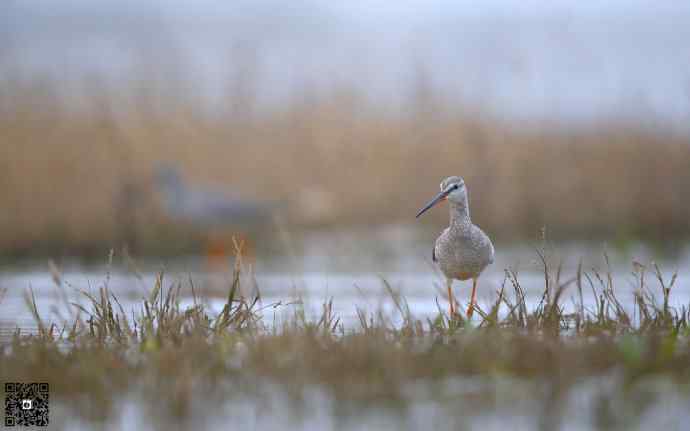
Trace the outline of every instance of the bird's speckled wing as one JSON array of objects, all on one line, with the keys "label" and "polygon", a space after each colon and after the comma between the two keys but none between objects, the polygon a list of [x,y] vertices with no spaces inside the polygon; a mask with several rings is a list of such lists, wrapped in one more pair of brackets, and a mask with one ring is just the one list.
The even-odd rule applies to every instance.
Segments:
[{"label": "bird's speckled wing", "polygon": [[442,231],[440,235],[436,240],[432,249],[432,262],[438,263],[437,249],[439,241],[439,239],[448,231],[448,227]]}]

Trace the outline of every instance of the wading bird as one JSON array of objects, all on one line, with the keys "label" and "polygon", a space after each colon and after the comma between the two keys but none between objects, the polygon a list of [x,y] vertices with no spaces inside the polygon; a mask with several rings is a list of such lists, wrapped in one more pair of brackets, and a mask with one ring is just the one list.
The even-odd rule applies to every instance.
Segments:
[{"label": "wading bird", "polygon": [[191,185],[184,180],[178,169],[170,165],[162,165],[157,168],[155,175],[155,183],[163,194],[163,201],[164,209],[171,218],[193,224],[206,229],[228,226],[237,227],[243,227],[270,224],[271,216],[277,205],[273,203],[234,196],[226,190],[218,187]]},{"label": "wading bird", "polygon": [[477,280],[484,269],[494,261],[494,247],[488,236],[477,226],[471,223],[467,190],[464,181],[461,177],[452,176],[445,179],[440,186],[441,192],[417,213],[417,218],[439,202],[448,200],[450,209],[450,220],[449,227],[445,229],[437,239],[432,252],[432,260],[438,264],[446,279],[450,308],[451,317],[455,316],[455,303],[452,292],[452,283],[454,279],[463,280],[473,279],[473,285],[470,303],[467,310],[467,316],[471,318],[473,313],[476,296]]},{"label": "wading bird", "polygon": [[[157,188],[162,194],[162,208],[170,219],[194,228],[206,237],[205,252],[210,266],[222,268],[229,252],[232,248],[230,239],[236,235],[242,238],[249,232],[258,232],[273,222],[273,215],[277,208],[275,203],[245,198],[230,194],[226,190],[219,187],[205,186],[187,183],[176,167],[166,164],[158,167],[155,173],[154,182]],[[250,245],[245,244],[245,250]]]}]

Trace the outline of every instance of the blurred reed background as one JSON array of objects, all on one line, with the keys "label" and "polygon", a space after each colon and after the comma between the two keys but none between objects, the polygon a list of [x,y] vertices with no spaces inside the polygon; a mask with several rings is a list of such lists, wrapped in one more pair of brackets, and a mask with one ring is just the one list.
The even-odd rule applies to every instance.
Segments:
[{"label": "blurred reed background", "polygon": [[[369,227],[412,222],[415,213],[447,175],[458,174],[467,179],[474,218],[500,242],[532,237],[545,225],[553,237],[567,239],[683,241],[690,231],[690,151],[687,128],[690,67],[683,29],[667,30],[663,19],[645,18],[648,3],[636,2],[622,24],[617,6],[601,10],[579,7],[525,9],[514,17],[494,5],[484,16],[464,6],[434,5],[426,15],[400,7],[394,19],[356,5],[348,9],[329,8],[320,3],[300,3],[292,9],[269,2],[226,4],[208,1],[196,7],[184,2],[98,6],[72,0],[61,6],[38,7],[36,2],[13,2],[7,7],[0,41],[0,254],[5,256],[90,255],[127,244],[139,254],[183,253],[194,233],[173,223],[163,212],[153,178],[161,162],[176,166],[192,183],[220,185],[250,198],[282,202],[289,229]],[[675,23],[689,21],[688,7],[668,7],[658,13]],[[437,226],[448,216],[439,210],[421,223]],[[620,84],[611,95],[602,90],[600,82]],[[559,93],[542,101],[524,95]],[[648,62],[650,52],[668,69]],[[653,90],[646,99],[640,81]],[[507,85],[514,87],[509,96],[501,95]],[[599,63],[587,55],[607,57]],[[673,110],[655,109],[655,102]]]}]

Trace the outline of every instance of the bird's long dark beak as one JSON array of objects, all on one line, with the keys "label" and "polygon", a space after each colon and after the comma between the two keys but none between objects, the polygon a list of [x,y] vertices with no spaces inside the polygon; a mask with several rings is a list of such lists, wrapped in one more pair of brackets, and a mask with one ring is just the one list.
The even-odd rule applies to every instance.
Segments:
[{"label": "bird's long dark beak", "polygon": [[448,195],[450,192],[450,190],[444,190],[437,195],[425,206],[417,213],[416,218],[419,218],[421,215],[434,206],[439,202],[446,199]]}]

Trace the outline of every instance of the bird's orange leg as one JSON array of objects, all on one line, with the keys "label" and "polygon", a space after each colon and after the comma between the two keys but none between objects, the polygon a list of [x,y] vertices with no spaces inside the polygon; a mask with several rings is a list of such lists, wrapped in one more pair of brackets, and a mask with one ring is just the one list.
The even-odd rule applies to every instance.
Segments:
[{"label": "bird's orange leg", "polygon": [[476,296],[477,278],[473,278],[473,286],[471,296],[471,300],[467,310],[467,314],[468,318],[471,318],[473,314],[475,301],[476,301]]},{"label": "bird's orange leg", "polygon": [[450,309],[450,317],[451,319],[455,316],[454,300],[452,292],[452,279],[448,278],[447,279],[448,298]]}]

